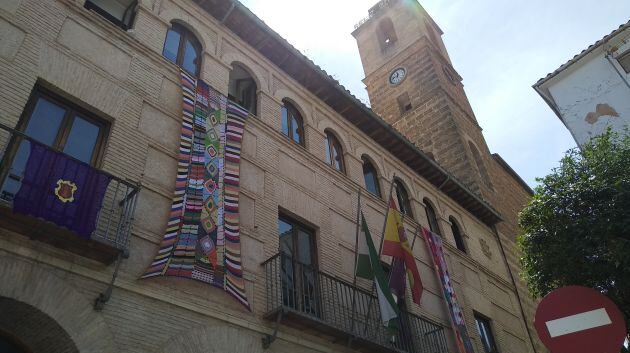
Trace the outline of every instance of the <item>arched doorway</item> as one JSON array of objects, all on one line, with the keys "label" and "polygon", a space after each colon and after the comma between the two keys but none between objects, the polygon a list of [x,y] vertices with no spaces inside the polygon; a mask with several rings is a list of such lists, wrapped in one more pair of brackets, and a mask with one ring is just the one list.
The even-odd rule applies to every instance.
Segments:
[{"label": "arched doorway", "polygon": [[27,353],[53,352],[70,353],[87,353],[118,352],[117,342],[113,337],[102,315],[94,310],[92,301],[76,289],[76,283],[61,277],[51,268],[45,265],[10,255],[0,254],[0,332],[4,332],[4,337],[11,337],[13,345],[18,344],[18,348],[27,349]]},{"label": "arched doorway", "polygon": [[0,352],[17,353],[43,353],[47,352],[70,353],[78,353],[79,351],[68,333],[53,319],[38,309],[30,305],[17,300],[4,297],[0,297],[0,340]]}]

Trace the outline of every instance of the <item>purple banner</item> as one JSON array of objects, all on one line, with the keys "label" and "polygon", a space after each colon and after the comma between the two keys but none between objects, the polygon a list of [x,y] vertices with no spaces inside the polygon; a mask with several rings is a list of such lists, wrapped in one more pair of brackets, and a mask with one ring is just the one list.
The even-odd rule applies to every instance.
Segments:
[{"label": "purple banner", "polygon": [[73,231],[83,238],[89,239],[96,226],[96,218],[101,207],[106,190],[111,180],[109,176],[87,164],[76,160],[41,144],[33,142],[21,142],[30,144],[30,152],[21,186],[13,201],[13,211],[46,220]]}]

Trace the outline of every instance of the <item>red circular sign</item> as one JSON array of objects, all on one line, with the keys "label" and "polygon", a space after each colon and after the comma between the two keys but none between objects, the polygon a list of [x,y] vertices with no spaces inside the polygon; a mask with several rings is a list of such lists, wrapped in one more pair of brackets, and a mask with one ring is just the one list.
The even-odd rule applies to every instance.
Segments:
[{"label": "red circular sign", "polygon": [[541,340],[552,353],[619,353],[626,335],[625,321],[619,309],[610,299],[593,289],[579,286],[566,286],[553,291],[544,297],[538,306],[535,317],[534,325]]}]

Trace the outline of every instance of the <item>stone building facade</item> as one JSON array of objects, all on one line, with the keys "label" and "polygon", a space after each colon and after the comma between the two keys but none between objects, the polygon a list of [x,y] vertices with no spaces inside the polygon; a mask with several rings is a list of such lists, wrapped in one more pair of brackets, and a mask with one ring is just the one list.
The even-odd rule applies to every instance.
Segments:
[{"label": "stone building facade", "polygon": [[[441,40],[439,29],[415,1],[384,1],[355,32],[366,72],[366,82],[374,111],[366,107],[239,3],[225,0],[141,0],[137,1],[73,0],[10,0],[0,2],[0,143],[2,150],[3,201],[0,206],[0,342],[19,352],[325,352],[388,350],[387,344],[350,334],[334,320],[350,321],[343,314],[331,315],[340,293],[319,289],[307,299],[333,308],[310,316],[306,309],[270,299],[270,284],[279,279],[269,267],[280,251],[279,223],[290,223],[309,237],[317,278],[352,291],[370,292],[371,282],[353,282],[357,196],[377,243],[387,206],[387,192],[394,181],[409,201],[405,223],[408,235],[431,224],[443,236],[452,278],[476,351],[484,352],[479,321],[488,325],[498,352],[534,352],[526,322],[532,322],[526,292],[516,278],[515,215],[531,192],[499,156],[490,154]],[[178,64],[222,94],[248,106],[251,113],[243,135],[240,166],[240,235],[243,277],[251,310],[246,309],[221,289],[197,281],[174,277],[140,278],[156,255],[167,225],[178,167],[178,152],[182,122],[182,92]],[[85,241],[51,224],[12,213],[7,180],[12,178],[12,164],[18,158],[14,142],[31,137],[28,126],[38,115],[40,99],[54,105],[40,115],[51,125],[58,106],[76,121],[92,122],[100,131],[88,164],[110,174],[118,187],[113,197],[108,188],[92,239]],[[456,352],[441,288],[421,237],[412,248],[424,286],[421,305],[403,303],[413,324],[411,343],[402,350],[422,352]],[[370,28],[389,12],[399,42],[387,49],[382,60],[372,46],[392,38]],[[71,151],[73,127],[68,125],[53,146],[79,156],[83,150]],[[405,66],[408,77],[396,87],[381,83],[397,66]],[[405,88],[412,108],[401,115],[393,87]],[[298,315],[269,315],[276,304]],[[420,22],[421,30],[396,26]],[[180,38],[173,53],[168,51],[174,37]],[[376,188],[364,189],[371,174]],[[419,335],[415,325],[431,328]],[[287,121],[300,127],[286,129]]]}]

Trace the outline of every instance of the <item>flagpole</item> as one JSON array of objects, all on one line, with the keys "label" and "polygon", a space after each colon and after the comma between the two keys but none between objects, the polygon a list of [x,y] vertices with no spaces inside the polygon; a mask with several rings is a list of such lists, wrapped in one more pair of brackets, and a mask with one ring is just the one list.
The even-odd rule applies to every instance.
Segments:
[{"label": "flagpole", "polygon": [[381,254],[382,252],[384,241],[384,235],[386,227],[389,208],[389,204],[391,199],[392,198],[396,174],[395,176],[395,172],[392,177],[392,180],[389,191],[389,195],[386,201],[386,209],[385,218],[383,224],[380,242],[379,250],[378,254],[380,259]]},{"label": "flagpole", "polygon": [[[412,256],[413,254],[413,250],[417,236],[422,227],[418,222],[418,224],[415,230],[415,231],[410,249]],[[388,280],[388,284],[391,279],[392,271],[390,271]],[[393,268],[394,261],[397,259],[393,258],[390,266]],[[404,213],[402,219],[404,220]],[[415,254],[413,260],[415,261]]]},{"label": "flagpole", "polygon": [[[387,223],[388,213],[389,213],[390,201],[392,197],[393,193],[394,186],[396,174],[393,173],[389,191],[389,195],[386,201],[386,209],[385,216],[382,229],[380,243],[379,247],[378,256],[379,262],[380,260],[381,254],[384,242],[384,235]],[[366,316],[366,323],[364,333],[364,335],[367,331],[369,326],[369,322],[371,314],[372,302],[373,302],[374,292],[376,288],[376,283],[377,282],[373,281],[373,285],[370,293],[370,297],[368,305],[368,310]],[[380,266],[380,262],[378,265]],[[391,270],[390,273],[391,276]]]},{"label": "flagpole", "polygon": [[354,251],[355,255],[354,266],[353,287],[352,306],[351,329],[352,337],[349,338],[348,343],[349,347],[354,336],[355,317],[356,299],[357,268],[358,264],[358,248],[360,223],[362,220],[360,219],[361,215],[361,203],[362,189],[363,188],[359,187],[357,206],[356,226],[355,233],[355,246]]},{"label": "flagpole", "polygon": [[354,266],[354,275],[353,284],[356,285],[357,278],[356,274],[358,258],[358,241],[360,225],[361,202],[362,190],[360,186],[359,188],[357,204],[356,226],[355,229],[355,246],[354,251],[355,255]]},{"label": "flagpole", "polygon": [[[415,231],[411,247],[412,254],[413,254],[413,250],[415,243],[417,237],[420,232],[422,227],[420,223],[419,222],[416,228],[416,231]],[[415,255],[414,257],[414,262],[415,260]]]}]

